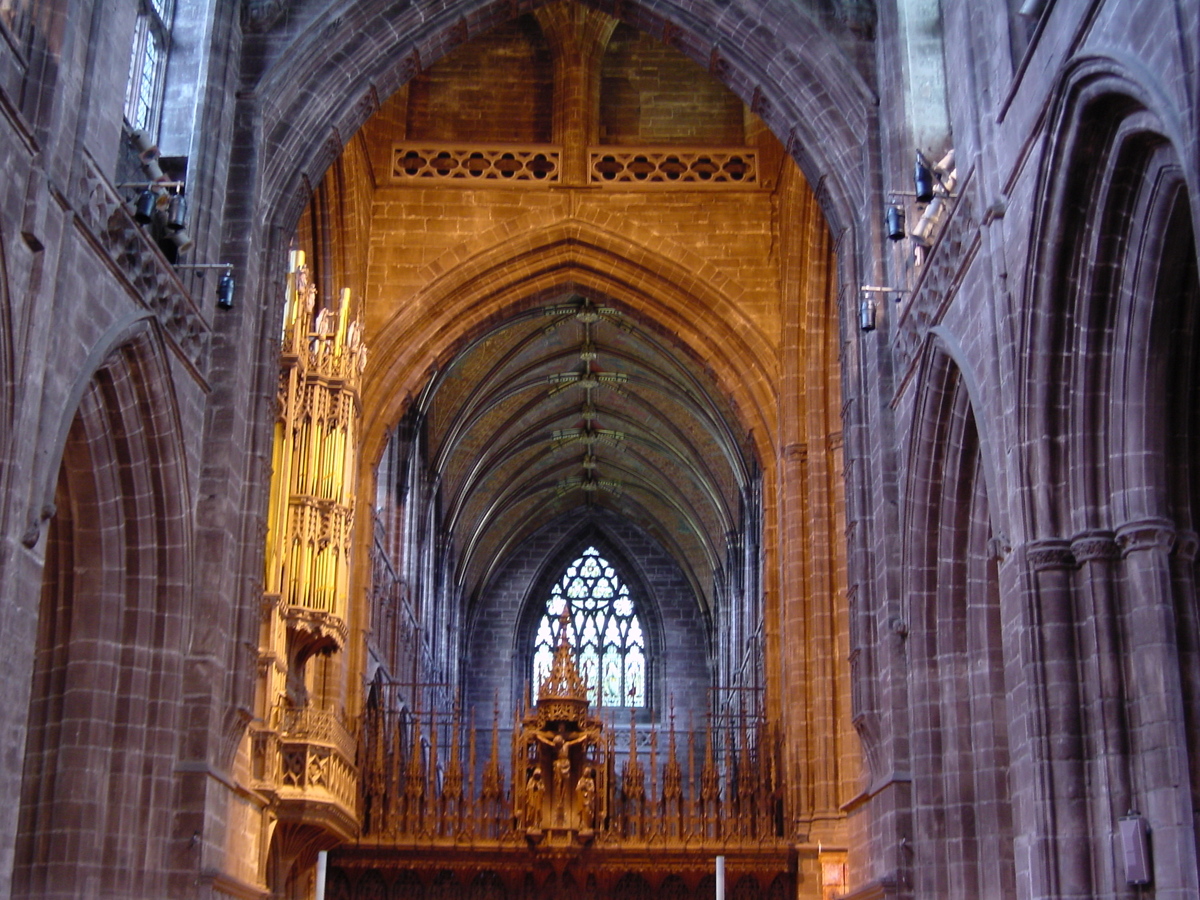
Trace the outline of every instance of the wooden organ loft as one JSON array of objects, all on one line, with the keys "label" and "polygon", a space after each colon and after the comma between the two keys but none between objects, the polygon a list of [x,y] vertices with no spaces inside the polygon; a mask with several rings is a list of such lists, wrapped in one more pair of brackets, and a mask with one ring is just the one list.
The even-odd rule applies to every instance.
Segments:
[{"label": "wooden organ loft", "polygon": [[473,724],[461,715],[398,709],[377,692],[364,717],[360,746],[363,836],[331,853],[327,900],[446,897],[495,898],[706,898],[715,896],[714,858],[724,856],[730,896],[749,900],[795,896],[796,853],[785,835],[778,739],[756,714],[728,717],[720,727],[677,733],[672,716],[664,735],[657,727],[638,727],[631,716],[627,734],[619,741],[615,724],[594,716],[563,627],[551,671],[540,686],[536,704],[514,722],[507,774],[502,769],[499,721],[494,716],[489,748],[478,747]]},{"label": "wooden organ loft", "polygon": [[281,342],[281,361],[266,550],[265,583],[259,644],[257,706],[253,732],[254,787],[274,806],[276,831],[285,856],[309,851],[332,840],[348,840],[359,832],[355,729],[346,724],[340,688],[341,663],[333,658],[346,650],[350,544],[355,505],[354,490],[358,460],[357,437],[360,414],[359,385],[366,353],[361,337],[361,321],[351,318],[349,290],[342,292],[339,308],[317,308],[318,298],[301,253],[296,252],[288,279],[288,298]]}]

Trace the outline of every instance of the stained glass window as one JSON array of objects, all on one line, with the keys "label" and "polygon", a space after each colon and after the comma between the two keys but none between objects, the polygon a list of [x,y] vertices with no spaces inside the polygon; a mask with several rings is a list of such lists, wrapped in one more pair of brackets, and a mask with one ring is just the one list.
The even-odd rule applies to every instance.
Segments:
[{"label": "stained glass window", "polygon": [[562,615],[568,604],[567,639],[576,652],[576,661],[580,674],[588,687],[589,701],[593,706],[624,707],[644,707],[646,703],[646,670],[645,637],[632,597],[614,567],[593,547],[589,547],[568,568],[553,588],[535,636],[532,669],[532,683],[534,694],[550,670],[563,623]]}]

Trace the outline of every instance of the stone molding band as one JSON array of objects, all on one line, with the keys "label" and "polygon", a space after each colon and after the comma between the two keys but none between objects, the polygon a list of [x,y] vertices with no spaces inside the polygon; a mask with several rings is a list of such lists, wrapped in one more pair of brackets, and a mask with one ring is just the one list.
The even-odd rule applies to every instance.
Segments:
[{"label": "stone molding band", "polygon": [[1114,562],[1124,559],[1132,553],[1154,549],[1193,562],[1200,547],[1200,538],[1193,530],[1179,529],[1169,520],[1161,518],[1147,518],[1126,523],[1114,531],[1098,530],[1083,532],[1070,539],[1052,538],[1030,541],[1025,545],[1024,556],[1033,571],[1043,571],[1079,568],[1089,562]]}]

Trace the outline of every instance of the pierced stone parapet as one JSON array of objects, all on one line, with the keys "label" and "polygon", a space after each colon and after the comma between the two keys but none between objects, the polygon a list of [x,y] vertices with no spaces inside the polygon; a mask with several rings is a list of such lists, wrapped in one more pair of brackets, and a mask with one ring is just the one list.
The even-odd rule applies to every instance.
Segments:
[{"label": "pierced stone parapet", "polygon": [[351,760],[355,758],[357,747],[356,740],[338,716],[327,710],[308,708],[277,707],[278,729],[284,741],[305,741],[327,745],[339,751],[345,759]]},{"label": "pierced stone parapet", "polygon": [[[587,150],[587,182],[590,186],[625,188],[756,188],[760,187],[758,152],[753,148],[591,146]],[[394,143],[392,153],[391,182],[408,184],[433,182],[458,184],[495,183],[516,186],[562,183],[562,146],[555,145],[421,143]]]},{"label": "pierced stone parapet", "polygon": [[431,143],[412,144],[403,143],[393,145],[391,177],[394,182],[417,182],[428,181],[468,183],[490,181],[512,184],[555,184],[561,181],[561,148],[553,145],[466,145]]},{"label": "pierced stone parapet", "polygon": [[671,186],[741,188],[760,186],[757,151],[751,148],[720,149],[710,148],[636,147],[606,147],[589,147],[588,179],[591,185],[629,187],[667,187]]},{"label": "pierced stone parapet", "polygon": [[77,187],[77,196],[82,198],[76,209],[77,220],[104,251],[133,289],[140,303],[154,315],[172,346],[200,378],[204,378],[211,329],[193,298],[183,286],[173,268],[129,213],[116,190],[90,157],[85,157]]},{"label": "pierced stone parapet", "polygon": [[275,798],[280,820],[324,826],[344,840],[357,835],[359,780],[355,762],[355,739],[337,716],[328,711],[310,708],[291,708],[279,706],[273,709],[271,727],[255,734],[255,771],[259,789]]}]

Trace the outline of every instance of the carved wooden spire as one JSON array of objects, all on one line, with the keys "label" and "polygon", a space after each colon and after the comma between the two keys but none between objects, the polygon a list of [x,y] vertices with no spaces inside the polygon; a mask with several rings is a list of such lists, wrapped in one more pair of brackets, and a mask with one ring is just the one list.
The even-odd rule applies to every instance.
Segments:
[{"label": "carved wooden spire", "polygon": [[568,630],[570,625],[569,604],[566,604],[560,617],[559,639],[550,671],[540,685],[538,692],[538,701],[539,705],[544,701],[571,701],[587,703],[588,695],[587,687],[578,670],[573,649],[569,641]]}]

